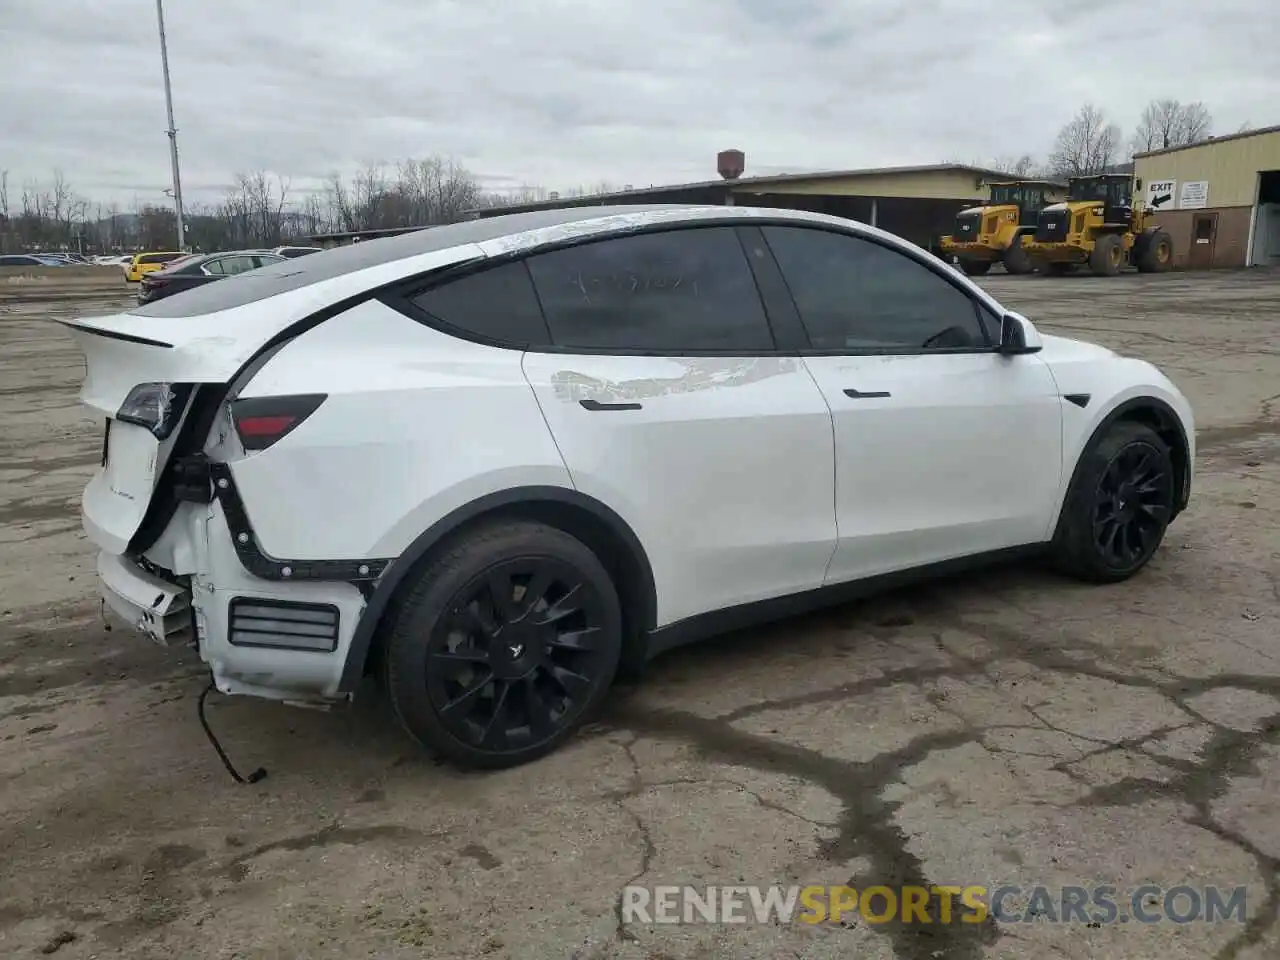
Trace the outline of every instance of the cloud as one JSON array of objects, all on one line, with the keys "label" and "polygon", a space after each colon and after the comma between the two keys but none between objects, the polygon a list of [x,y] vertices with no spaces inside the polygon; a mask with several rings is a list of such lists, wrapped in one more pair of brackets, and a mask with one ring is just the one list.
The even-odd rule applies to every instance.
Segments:
[{"label": "cloud", "polygon": [[[453,156],[496,189],[528,182],[561,189],[603,181],[640,185],[712,178],[716,151],[732,146],[747,152],[747,174],[962,160],[1048,151],[1057,130],[1084,100],[1093,100],[1128,131],[1149,98],[1206,101],[1219,132],[1279,122],[1280,63],[1270,46],[1280,24],[1280,7],[1271,0],[1222,0],[1214,5],[1172,0],[1157,6],[1084,0],[1006,5],[959,0],[645,0],[307,0],[170,0],[165,12],[185,194],[195,200],[215,199],[236,171],[264,169],[292,179],[295,189],[314,188],[331,172],[431,153]],[[148,1],[59,0],[7,9],[0,27],[0,164],[13,184],[60,169],[80,192],[105,202],[155,201],[170,180],[155,12]]]}]

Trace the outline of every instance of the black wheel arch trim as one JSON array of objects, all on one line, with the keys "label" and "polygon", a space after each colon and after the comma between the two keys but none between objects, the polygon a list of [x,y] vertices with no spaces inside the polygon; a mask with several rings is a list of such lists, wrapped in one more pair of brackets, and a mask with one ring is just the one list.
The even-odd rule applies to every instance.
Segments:
[{"label": "black wheel arch trim", "polygon": [[616,512],[600,501],[573,489],[546,485],[533,485],[507,489],[482,496],[454,510],[419,534],[400,555],[391,562],[373,586],[347,649],[346,659],[338,687],[340,693],[352,694],[361,680],[377,629],[399,587],[428,553],[466,523],[504,508],[529,504],[552,503],[583,509],[608,527],[626,546],[641,575],[641,593],[640,628],[646,636],[655,629],[656,621],[656,589],[651,564],[639,539],[631,528]]},{"label": "black wheel arch trim", "polygon": [[1130,418],[1133,413],[1145,410],[1153,411],[1161,421],[1172,425],[1177,432],[1183,464],[1182,474],[1178,479],[1178,488],[1170,521],[1185,509],[1189,502],[1192,465],[1189,458],[1190,448],[1184,424],[1174,409],[1164,400],[1151,396],[1139,396],[1122,402],[1106,414],[1091,433],[1076,459],[1059,514],[1058,525],[1062,522],[1061,514],[1066,504],[1066,500],[1075,484],[1083,465],[1085,455],[1099,438],[1117,422]]}]

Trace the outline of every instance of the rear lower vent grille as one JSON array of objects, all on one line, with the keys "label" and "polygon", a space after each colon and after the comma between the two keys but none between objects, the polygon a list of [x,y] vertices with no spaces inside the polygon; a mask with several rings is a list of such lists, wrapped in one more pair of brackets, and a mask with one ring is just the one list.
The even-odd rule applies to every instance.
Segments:
[{"label": "rear lower vent grille", "polygon": [[339,614],[336,606],[329,604],[314,604],[236,597],[230,602],[229,623],[229,641],[232,645],[244,647],[260,647],[321,652],[334,652],[338,642]]}]

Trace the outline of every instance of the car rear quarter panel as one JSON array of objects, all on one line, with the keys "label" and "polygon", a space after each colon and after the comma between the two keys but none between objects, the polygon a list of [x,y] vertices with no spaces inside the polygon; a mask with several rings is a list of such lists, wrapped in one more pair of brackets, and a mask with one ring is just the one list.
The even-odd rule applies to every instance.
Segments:
[{"label": "car rear quarter panel", "polygon": [[372,299],[328,320],[283,347],[257,373],[240,393],[243,398],[324,392],[328,399],[300,426],[264,451],[231,459],[231,469],[262,549],[272,556],[294,559],[395,558],[434,521],[481,496],[525,484],[572,488],[569,475],[521,369],[521,352],[467,342],[433,330]]}]

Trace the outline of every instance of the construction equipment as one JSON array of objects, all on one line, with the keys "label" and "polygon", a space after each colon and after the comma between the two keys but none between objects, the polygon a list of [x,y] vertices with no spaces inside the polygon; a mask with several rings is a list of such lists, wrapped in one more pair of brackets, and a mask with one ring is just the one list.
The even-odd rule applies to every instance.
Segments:
[{"label": "construction equipment", "polygon": [[1022,241],[1035,231],[1037,213],[1047,204],[1061,200],[1065,194],[1062,184],[1050,181],[1019,180],[989,184],[990,196],[987,204],[962,210],[957,214],[954,234],[941,238],[940,245],[944,257],[955,257],[961,269],[968,275],[986,275],[993,263],[1002,262],[1009,274],[1023,274],[1032,272],[1034,266],[1022,249]]},{"label": "construction equipment", "polygon": [[1045,207],[1040,213],[1033,236],[1023,240],[1022,248],[1041,273],[1060,276],[1084,265],[1096,276],[1115,276],[1126,266],[1135,266],[1143,273],[1164,272],[1172,268],[1172,240],[1169,233],[1150,220],[1151,212],[1132,200],[1132,176],[1128,174],[1102,174],[1069,178],[1067,201]]}]

